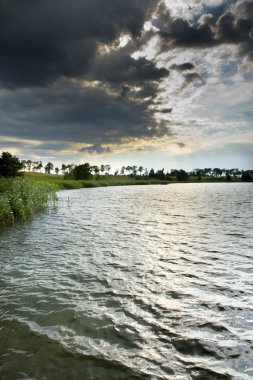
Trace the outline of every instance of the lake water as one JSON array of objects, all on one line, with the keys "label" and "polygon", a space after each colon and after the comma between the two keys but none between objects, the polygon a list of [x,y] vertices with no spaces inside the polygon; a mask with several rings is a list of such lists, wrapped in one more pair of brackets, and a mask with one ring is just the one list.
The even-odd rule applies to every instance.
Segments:
[{"label": "lake water", "polygon": [[140,186],[87,189],[60,192],[58,206],[36,216],[34,220],[0,231],[0,379],[82,379],[86,380],[141,379],[193,379],[202,380],[237,379],[253,379],[253,183],[223,183],[217,184],[176,184],[165,186]]}]

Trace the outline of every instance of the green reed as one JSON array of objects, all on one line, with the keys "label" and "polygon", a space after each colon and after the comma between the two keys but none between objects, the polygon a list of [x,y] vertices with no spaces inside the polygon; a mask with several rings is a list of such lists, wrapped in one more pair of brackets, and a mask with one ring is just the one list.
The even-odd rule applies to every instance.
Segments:
[{"label": "green reed", "polygon": [[57,197],[52,185],[48,184],[32,183],[20,178],[10,179],[2,179],[0,181],[0,223],[12,224],[16,218],[25,219],[30,216],[33,216],[35,212],[46,207],[51,203],[56,201]]}]

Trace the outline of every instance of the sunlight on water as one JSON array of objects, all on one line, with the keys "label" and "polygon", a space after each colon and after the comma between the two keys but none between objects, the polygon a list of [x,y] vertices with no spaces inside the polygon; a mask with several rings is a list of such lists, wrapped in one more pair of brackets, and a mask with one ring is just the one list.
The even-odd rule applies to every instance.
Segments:
[{"label": "sunlight on water", "polygon": [[253,241],[252,225],[253,203],[253,184],[226,184],[179,184],[164,186],[141,186],[88,189],[61,192],[58,207],[38,216],[35,220],[0,231],[1,314],[0,321],[0,379],[6,379],[157,379],[250,379],[253,375],[253,287],[252,279],[253,265],[252,255]]}]

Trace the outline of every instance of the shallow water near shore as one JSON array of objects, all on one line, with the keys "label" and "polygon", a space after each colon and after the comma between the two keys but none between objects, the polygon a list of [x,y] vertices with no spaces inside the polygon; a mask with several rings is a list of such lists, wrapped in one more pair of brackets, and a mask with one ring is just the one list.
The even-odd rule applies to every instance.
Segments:
[{"label": "shallow water near shore", "polygon": [[60,192],[58,206],[38,215],[35,219],[0,231],[0,379],[83,379],[87,380],[140,379],[194,379],[198,380],[253,379],[253,224],[253,183],[202,184],[176,184],[164,186],[140,186],[85,189]]}]

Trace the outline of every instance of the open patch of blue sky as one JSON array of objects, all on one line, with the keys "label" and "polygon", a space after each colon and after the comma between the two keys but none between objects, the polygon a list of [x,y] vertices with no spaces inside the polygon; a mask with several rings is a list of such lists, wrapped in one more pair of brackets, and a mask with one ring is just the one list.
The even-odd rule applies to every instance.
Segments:
[{"label": "open patch of blue sky", "polygon": [[234,76],[236,75],[238,71],[238,67],[242,60],[240,59],[236,60],[234,60],[231,62],[225,63],[227,62],[222,63],[220,76],[221,78],[224,82],[227,80],[233,80]]},{"label": "open patch of blue sky", "polygon": [[252,83],[252,91],[253,89],[253,72],[248,71],[243,73],[242,74],[244,78],[246,82],[247,81],[251,83]]}]

